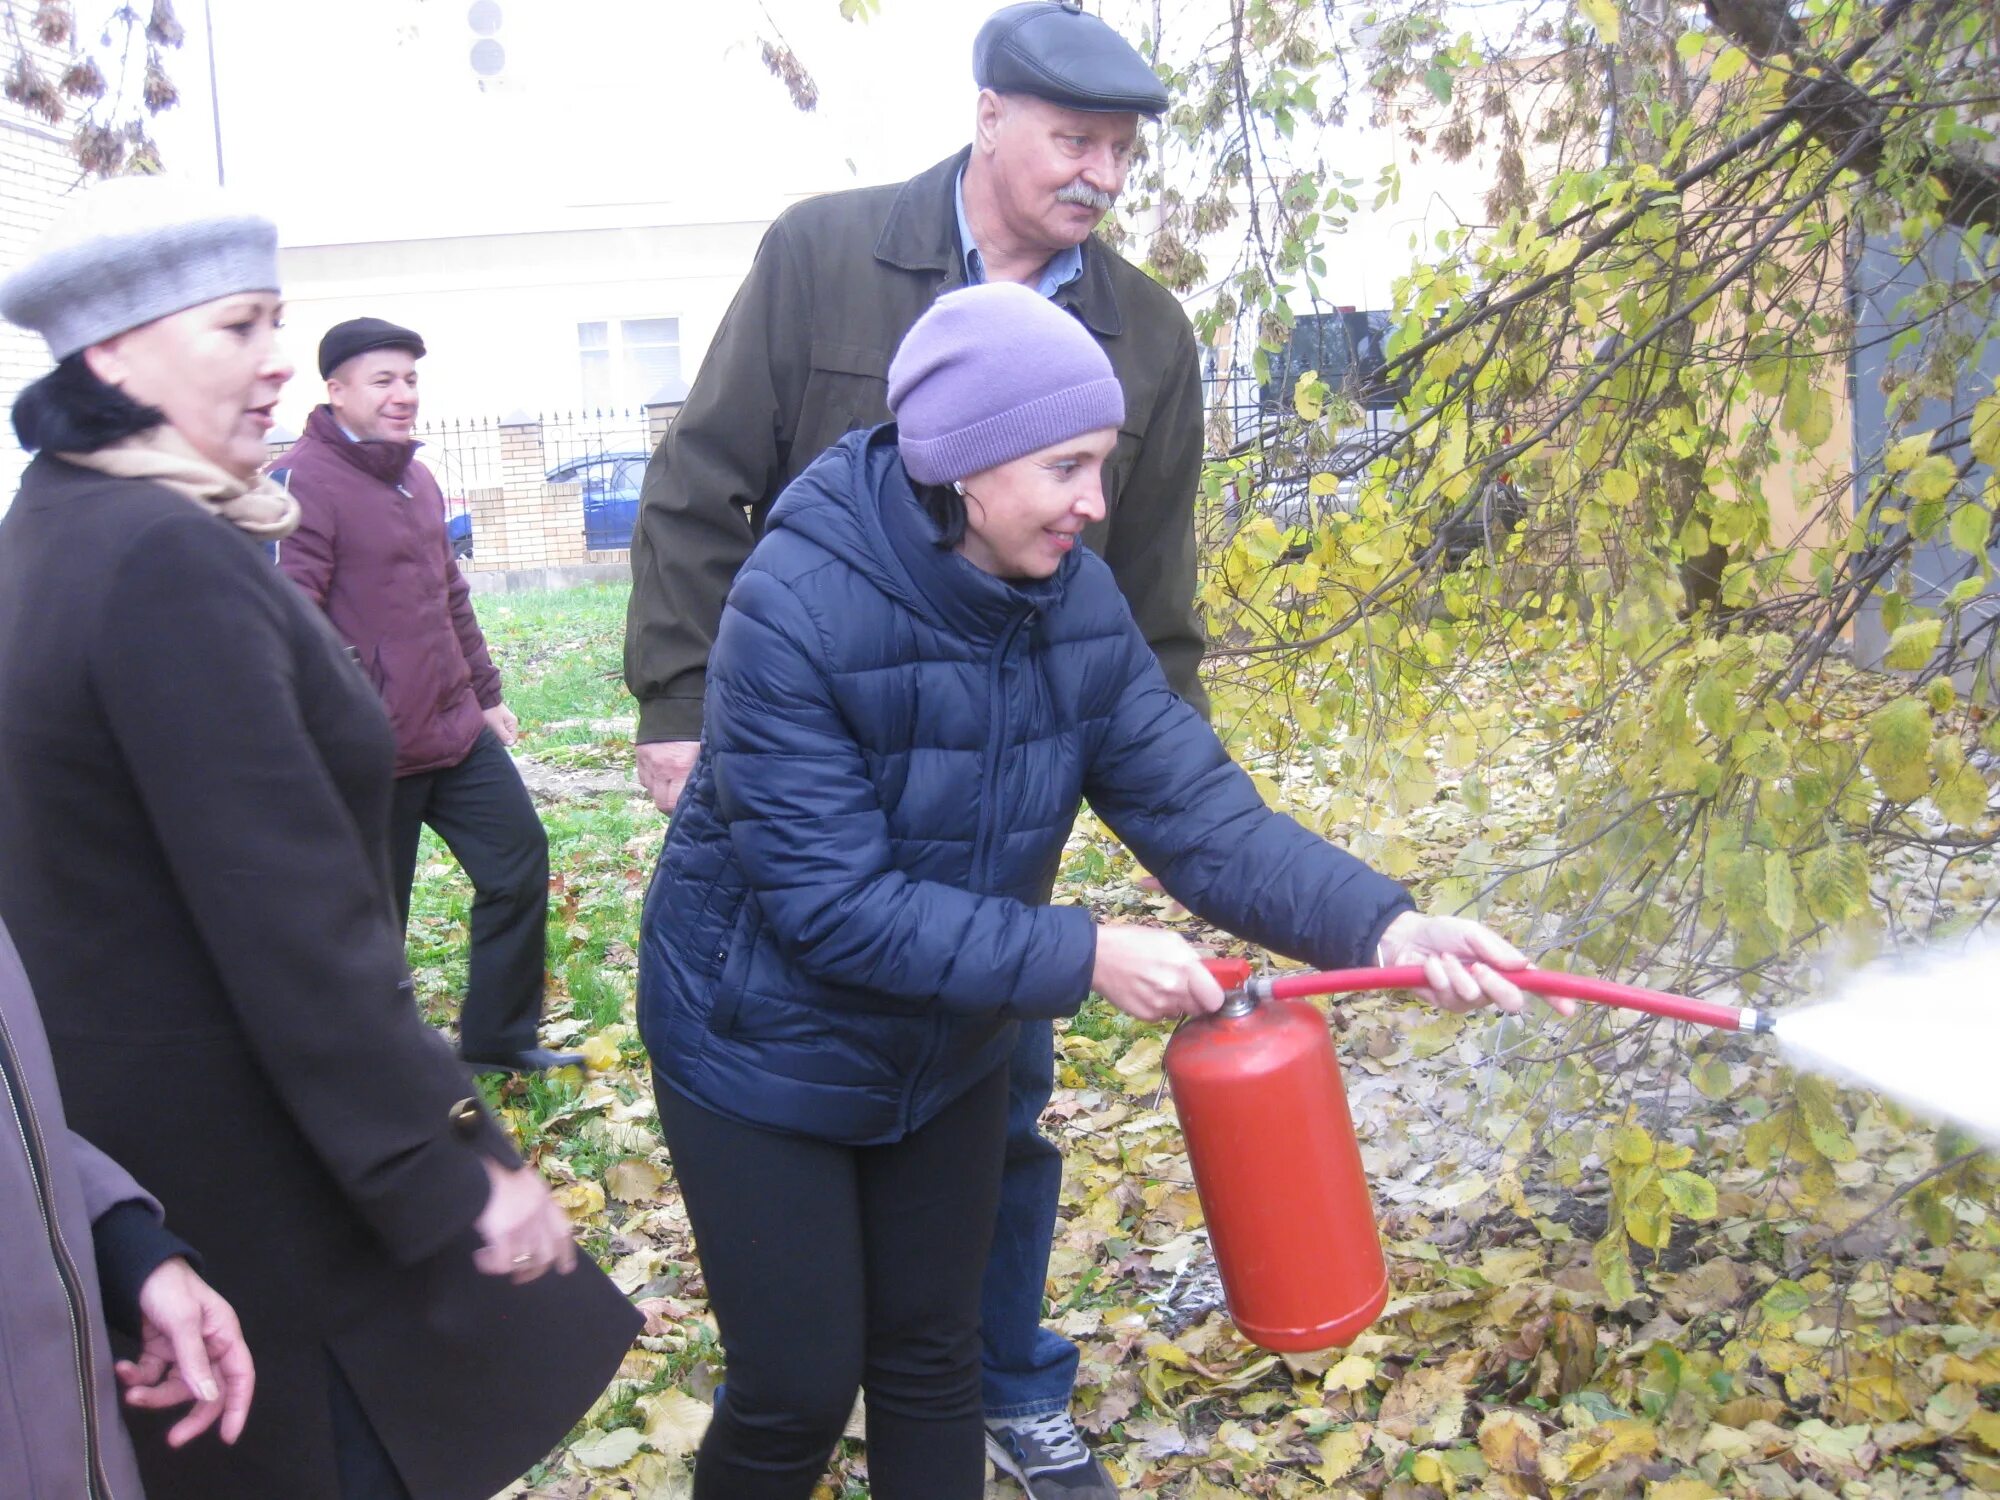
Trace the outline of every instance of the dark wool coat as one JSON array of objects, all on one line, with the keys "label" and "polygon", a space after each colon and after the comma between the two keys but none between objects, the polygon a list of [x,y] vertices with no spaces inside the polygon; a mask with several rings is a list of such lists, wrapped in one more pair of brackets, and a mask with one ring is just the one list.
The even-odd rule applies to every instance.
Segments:
[{"label": "dark wool coat", "polygon": [[893,426],[843,438],[785,493],[731,593],[709,669],[704,747],[672,827],[645,909],[640,1021],[659,1076],[709,1109],[754,1124],[856,1144],[893,1140],[921,1125],[1006,1056],[1013,1018],[1070,1015],[1085,999],[1095,958],[1095,928],[1084,909],[1044,904],[1082,797],[1180,901],[1221,927],[1328,968],[1367,962],[1384,927],[1411,904],[1402,888],[1268,807],[1196,711],[1173,692],[1104,562],[1080,547],[1048,581],[1010,584],[939,548],[896,452]]},{"label": "dark wool coat", "polygon": [[[640,740],[693,739],[701,734],[704,673],[729,586],[785,487],[843,434],[887,421],[887,369],[904,335],[937,298],[967,281],[954,195],[969,147],[905,183],[823,195],[790,207],[770,226],[750,272],[711,342],[684,406],[647,468],[633,546],[625,667],[627,684],[640,705]],[[1196,341],[1177,297],[1093,236],[1084,245],[1082,274],[1054,295],[1098,339],[1124,391],[1126,417],[1103,477],[1108,515],[1083,536],[1112,572],[1174,689],[1198,708],[1206,703],[1197,673],[1205,642],[1193,605],[1196,569],[1194,508],[1201,467],[1204,423]]]},{"label": "dark wool coat", "polygon": [[473,610],[469,589],[452,556],[441,493],[429,469],[413,458],[418,445],[350,441],[324,404],[308,418],[306,432],[281,462],[290,468],[286,486],[301,504],[301,526],[278,545],[278,565],[328,617],[387,706],[396,739],[396,775],[403,776],[456,766],[467,756],[485,724],[482,710],[502,702],[502,687]]},{"label": "dark wool coat", "polygon": [[248,536],[157,484],[108,478],[43,455],[31,465],[0,533],[0,906],[39,997],[70,1122],[160,1197],[171,1227],[202,1250],[207,1278],[238,1310],[260,1377],[249,1426],[233,1450],[209,1440],[169,1453],[160,1420],[130,1420],[150,1500],[336,1500],[325,1361],[337,1360],[417,1500],[485,1500],[559,1441],[609,1381],[639,1320],[594,1266],[518,1288],[473,1268],[474,1221],[489,1191],[482,1155],[514,1161],[501,1130],[481,1114],[461,1131],[451,1111],[474,1092],[468,1073],[415,1011],[386,867],[393,742],[377,696],[321,617]]}]

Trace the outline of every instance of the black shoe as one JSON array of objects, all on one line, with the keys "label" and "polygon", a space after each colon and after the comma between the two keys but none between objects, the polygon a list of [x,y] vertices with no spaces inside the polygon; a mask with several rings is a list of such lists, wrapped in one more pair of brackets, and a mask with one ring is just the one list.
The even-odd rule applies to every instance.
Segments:
[{"label": "black shoe", "polygon": [[481,1053],[460,1052],[461,1059],[476,1072],[503,1072],[514,1073],[545,1072],[567,1067],[586,1068],[582,1053],[554,1051],[540,1046],[509,1052]]}]

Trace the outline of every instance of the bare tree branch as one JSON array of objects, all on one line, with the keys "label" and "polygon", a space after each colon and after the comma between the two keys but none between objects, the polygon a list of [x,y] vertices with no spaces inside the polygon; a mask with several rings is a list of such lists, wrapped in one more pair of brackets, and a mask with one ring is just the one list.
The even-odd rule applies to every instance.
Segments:
[{"label": "bare tree branch", "polygon": [[[1891,110],[1850,80],[1840,59],[1817,62],[1813,71],[1796,73],[1787,84],[1786,97],[1790,111],[1807,131],[1871,179],[1883,165],[1886,134],[1891,121]],[[1946,223],[1959,227],[2000,228],[2000,170],[1958,153],[1917,146],[1917,169],[1937,179],[1946,192],[1939,209]],[[1704,0],[1705,9],[1716,28],[1759,61],[1782,56],[1806,57],[1804,32],[1781,0]],[[1913,4],[1891,5],[1877,20],[1873,35],[1886,34]]]}]

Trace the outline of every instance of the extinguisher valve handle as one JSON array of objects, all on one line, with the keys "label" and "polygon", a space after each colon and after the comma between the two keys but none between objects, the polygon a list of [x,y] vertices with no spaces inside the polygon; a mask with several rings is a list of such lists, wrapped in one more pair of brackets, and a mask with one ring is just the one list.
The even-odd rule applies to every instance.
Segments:
[{"label": "extinguisher valve handle", "polygon": [[1239,986],[1228,991],[1219,1013],[1225,1016],[1238,1019],[1250,1015],[1259,1005],[1267,1002],[1273,998],[1270,978],[1266,976],[1251,976]]}]

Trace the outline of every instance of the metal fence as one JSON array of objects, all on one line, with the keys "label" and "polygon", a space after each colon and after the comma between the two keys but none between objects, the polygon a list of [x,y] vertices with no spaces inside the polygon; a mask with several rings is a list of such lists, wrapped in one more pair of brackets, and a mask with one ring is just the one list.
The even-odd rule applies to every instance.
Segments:
[{"label": "metal fence", "polygon": [[[541,449],[539,465],[549,484],[576,484],[582,491],[581,519],[588,551],[617,550],[628,546],[640,480],[652,447],[646,413],[638,409],[543,413],[523,420],[539,425]],[[448,521],[469,537],[469,495],[476,490],[501,488],[504,484],[500,435],[509,422],[492,416],[424,422],[413,434],[423,445],[420,456],[435,474],[445,497]]]},{"label": "metal fence", "polygon": [[1220,456],[1254,434],[1275,416],[1253,371],[1242,367],[1226,369],[1211,367],[1204,371],[1202,379],[1203,410],[1205,415],[1205,448],[1211,456]]},{"label": "metal fence", "polygon": [[551,473],[609,455],[649,457],[653,444],[649,438],[646,413],[639,409],[544,414],[540,419],[543,448]]},{"label": "metal fence", "polygon": [[[551,412],[511,421],[538,423],[541,448],[538,463],[549,484],[577,485],[581,492],[581,521],[588,551],[617,550],[628,546],[644,470],[654,444],[644,409]],[[1201,376],[1206,450],[1211,457],[1256,453],[1259,470],[1287,471],[1300,465],[1299,430],[1291,389],[1298,375],[1279,361],[1277,370],[1261,379],[1251,367],[1209,364]],[[510,419],[474,416],[425,422],[413,434],[423,445],[420,456],[435,474],[444,495],[448,519],[469,535],[469,494],[505,485],[500,438]],[[1378,408],[1361,415],[1362,433],[1394,421]],[[1341,378],[1335,359],[1328,358],[1328,375]],[[1344,474],[1341,462],[1330,465]]]},{"label": "metal fence", "polygon": [[[636,458],[643,464],[654,446],[644,409],[544,413],[529,420],[540,423],[544,463],[552,482],[581,482],[590,488],[588,476],[577,471],[608,460]],[[1208,451],[1215,456],[1239,447],[1292,417],[1289,389],[1260,379],[1249,367],[1211,368],[1203,371],[1202,388]],[[501,487],[500,417],[472,417],[423,422],[413,434],[424,446],[420,454],[457,510],[472,490]]]},{"label": "metal fence", "polygon": [[455,514],[464,509],[466,497],[472,490],[498,488],[503,482],[500,447],[500,422],[494,418],[474,418],[421,423],[412,434],[423,445],[418,456],[436,477]]}]

